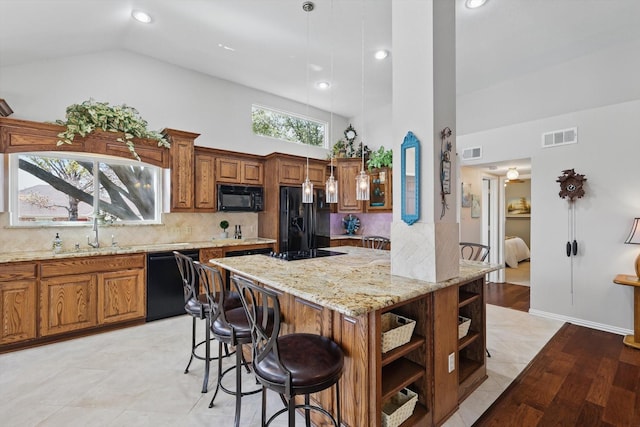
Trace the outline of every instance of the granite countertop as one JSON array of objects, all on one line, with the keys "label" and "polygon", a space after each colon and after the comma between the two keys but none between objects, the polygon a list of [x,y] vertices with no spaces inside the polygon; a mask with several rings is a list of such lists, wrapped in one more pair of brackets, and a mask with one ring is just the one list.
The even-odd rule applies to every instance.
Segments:
[{"label": "granite countertop", "polygon": [[23,261],[31,261],[49,259],[59,259],[90,256],[109,255],[154,252],[161,252],[177,250],[240,246],[275,243],[277,242],[273,239],[260,238],[235,239],[216,239],[208,241],[190,242],[178,242],[145,244],[126,246],[106,246],[95,249],[84,245],[78,250],[71,248],[65,248],[61,253],[55,254],[51,250],[41,251],[19,251],[8,253],[0,253],[0,263]]},{"label": "granite countertop", "polygon": [[460,260],[460,276],[443,282],[431,283],[390,274],[390,251],[347,246],[331,247],[332,251],[345,252],[346,255],[331,256],[305,260],[287,261],[262,255],[252,255],[228,258],[220,258],[209,260],[214,264],[253,280],[350,316],[358,316],[449,286],[480,277],[489,272],[502,268],[502,265]]}]

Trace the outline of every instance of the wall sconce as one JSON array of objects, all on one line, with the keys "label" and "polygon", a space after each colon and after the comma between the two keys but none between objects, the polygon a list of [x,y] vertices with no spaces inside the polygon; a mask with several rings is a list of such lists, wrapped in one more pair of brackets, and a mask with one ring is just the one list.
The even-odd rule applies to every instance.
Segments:
[{"label": "wall sconce", "polygon": [[[628,237],[625,241],[626,244],[640,244],[640,218],[635,218],[632,227],[631,231]],[[635,262],[635,271],[639,281],[640,281],[640,253]]]},{"label": "wall sconce", "polygon": [[512,180],[514,180],[518,178],[519,177],[519,173],[515,167],[513,168],[509,168],[506,174],[507,179]]}]

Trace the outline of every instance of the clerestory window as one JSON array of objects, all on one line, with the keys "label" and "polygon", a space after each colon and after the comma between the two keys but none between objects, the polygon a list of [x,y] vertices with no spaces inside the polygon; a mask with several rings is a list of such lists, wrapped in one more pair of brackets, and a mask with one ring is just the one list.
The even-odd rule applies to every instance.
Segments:
[{"label": "clerestory window", "polygon": [[64,225],[85,224],[96,216],[109,223],[132,224],[159,223],[161,212],[161,186],[162,168],[135,161],[105,156],[99,157],[77,153],[35,152],[29,153],[10,154],[10,201],[11,225]]},{"label": "clerestory window", "polygon": [[257,105],[252,105],[252,128],[254,134],[283,140],[291,142],[307,144],[313,146],[328,148],[328,142],[327,133],[328,123],[292,113],[277,110]]}]

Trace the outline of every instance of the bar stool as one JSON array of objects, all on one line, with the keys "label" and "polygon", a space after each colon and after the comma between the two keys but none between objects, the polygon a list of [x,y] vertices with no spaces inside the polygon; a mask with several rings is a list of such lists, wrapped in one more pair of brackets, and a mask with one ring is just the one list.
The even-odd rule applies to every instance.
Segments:
[{"label": "bar stool", "polygon": [[[239,426],[241,407],[241,397],[248,395],[258,393],[260,389],[242,392],[242,365],[250,373],[247,363],[244,359],[242,352],[242,345],[251,343],[251,327],[243,307],[229,307],[228,302],[229,295],[234,295],[234,299],[239,300],[239,295],[234,292],[229,292],[225,289],[224,282],[218,269],[194,261],[193,265],[198,276],[206,291],[206,296],[211,312],[210,333],[219,343],[219,351],[222,351],[222,344],[235,346],[236,361],[235,365],[223,371],[221,358],[218,358],[218,372],[216,389],[209,405],[210,408],[214,406],[214,402],[219,390],[236,397],[235,420],[235,427]],[[236,391],[227,389],[222,383],[224,375],[235,369],[236,373]],[[269,325],[273,325],[273,310],[268,310],[265,314],[271,320]]]},{"label": "bar stool", "polygon": [[[241,277],[233,276],[232,280],[237,288],[251,325],[253,366],[253,371],[262,386],[262,412],[261,423],[262,427],[268,426],[275,418],[283,413],[288,411],[288,426],[295,427],[295,409],[304,408],[306,425],[310,427],[310,410],[318,411],[328,417],[336,427],[341,426],[339,380],[344,370],[344,356],[341,347],[329,338],[307,333],[296,333],[279,336],[281,317],[279,301],[276,293],[255,284]],[[336,417],[322,407],[310,405],[309,394],[324,390],[334,385],[336,392]],[[286,407],[273,414],[266,423],[266,392],[267,388],[277,392],[286,400]],[[269,308],[273,308],[274,320],[271,328],[267,315]],[[304,404],[295,404],[295,396],[304,395]]]},{"label": "bar stool", "polygon": [[[225,355],[220,350],[217,357],[211,357],[210,350],[210,318],[211,311],[205,293],[199,293],[197,277],[194,267],[194,263],[193,259],[177,251],[173,251],[174,256],[182,279],[184,292],[185,308],[186,313],[192,316],[191,353],[190,358],[184,373],[187,374],[194,358],[205,361],[205,369],[202,389],[202,393],[207,393],[208,389],[208,385],[210,361],[216,360],[220,357],[227,357],[231,355],[226,344],[224,345]],[[196,319],[205,320],[205,340],[196,343]],[[228,300],[228,304],[233,307],[242,307],[239,297],[236,292],[234,298]],[[197,349],[204,344],[205,348],[205,355],[204,357],[197,354]]]}]

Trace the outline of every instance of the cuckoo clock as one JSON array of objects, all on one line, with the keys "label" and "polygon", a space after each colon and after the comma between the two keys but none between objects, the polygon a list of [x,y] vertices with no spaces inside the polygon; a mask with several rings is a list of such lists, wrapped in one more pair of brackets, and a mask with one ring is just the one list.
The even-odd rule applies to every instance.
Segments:
[{"label": "cuckoo clock", "polygon": [[575,173],[574,169],[568,169],[563,171],[563,175],[555,181],[560,183],[560,189],[559,196],[564,199],[568,197],[572,201],[576,198],[582,198],[585,194],[583,187],[583,183],[587,180],[584,175]]}]

